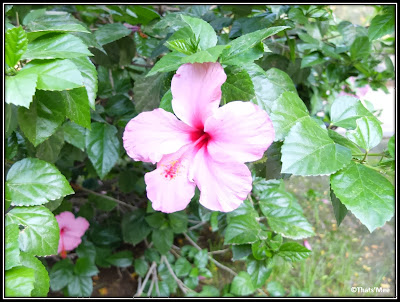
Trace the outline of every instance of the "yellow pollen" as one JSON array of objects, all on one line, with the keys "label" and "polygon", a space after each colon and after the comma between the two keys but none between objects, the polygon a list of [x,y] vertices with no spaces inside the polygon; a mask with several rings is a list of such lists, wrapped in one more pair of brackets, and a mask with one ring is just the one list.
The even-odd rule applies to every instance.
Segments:
[{"label": "yellow pollen", "polygon": [[161,172],[161,176],[162,174],[166,179],[170,180],[174,179],[177,175],[179,175],[180,166],[181,166],[179,158],[178,160],[171,161],[168,165],[162,165],[164,169],[163,168],[163,172]]}]

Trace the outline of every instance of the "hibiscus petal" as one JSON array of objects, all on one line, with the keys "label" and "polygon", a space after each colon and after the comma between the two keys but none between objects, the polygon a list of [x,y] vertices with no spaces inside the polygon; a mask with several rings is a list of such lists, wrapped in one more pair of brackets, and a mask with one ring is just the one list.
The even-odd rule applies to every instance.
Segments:
[{"label": "hibiscus petal", "polygon": [[183,147],[178,152],[164,156],[157,166],[157,170],[145,174],[145,180],[147,187],[147,196],[152,203],[153,210],[170,213],[182,210],[188,205],[195,192],[195,184],[188,179],[188,170],[191,154],[187,147]]},{"label": "hibiscus petal", "polygon": [[75,217],[73,213],[68,211],[64,211],[66,212],[62,212],[54,217],[56,218],[56,219],[59,225],[60,230],[61,229],[65,227],[67,227],[74,224],[75,220]]},{"label": "hibiscus petal", "polygon": [[199,202],[205,207],[211,210],[225,212],[229,212],[235,210],[245,199],[252,189],[252,180],[251,173],[245,164],[236,162],[224,161],[217,161],[212,158],[204,146],[197,152],[190,170],[190,177],[193,177],[201,193]]},{"label": "hibiscus petal", "polygon": [[213,111],[219,107],[221,96],[221,85],[226,81],[226,75],[220,63],[205,63],[201,64],[197,63],[193,64],[187,64],[183,65],[178,69],[171,82],[171,91],[173,96],[172,105],[175,115],[187,124],[202,130],[207,117],[211,115]]},{"label": "hibiscus petal", "polygon": [[208,133],[211,138],[208,143],[208,151],[213,158],[223,160],[229,155],[233,160],[244,163],[261,159],[264,153],[274,140],[275,134],[272,123],[267,113],[256,105],[249,102],[234,101],[227,104],[217,109],[206,121],[204,131]]},{"label": "hibiscus petal", "polygon": [[66,234],[77,237],[82,237],[86,231],[89,227],[89,223],[85,218],[81,217],[77,217],[72,225],[69,225],[64,231]]},{"label": "hibiscus petal", "polygon": [[81,242],[81,238],[66,233],[60,237],[60,242],[58,250],[58,253],[60,253],[62,249],[60,249],[61,245],[61,240],[63,240],[64,248],[65,251],[70,251],[78,247]]},{"label": "hibiscus petal", "polygon": [[184,145],[190,143],[191,135],[193,129],[177,119],[174,115],[162,109],[156,109],[150,112],[143,112],[128,122],[123,135],[123,141],[124,147],[128,155],[134,160],[155,163],[159,161],[164,154],[169,154],[177,151]]}]

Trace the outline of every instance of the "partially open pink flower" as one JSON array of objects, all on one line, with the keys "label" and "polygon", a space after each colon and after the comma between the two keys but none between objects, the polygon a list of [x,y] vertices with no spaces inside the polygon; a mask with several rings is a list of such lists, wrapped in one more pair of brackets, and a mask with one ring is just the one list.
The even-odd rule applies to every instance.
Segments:
[{"label": "partially open pink flower", "polygon": [[182,210],[187,206],[194,194],[196,184],[201,192],[200,203],[208,209],[226,212],[236,209],[252,189],[252,179],[250,171],[244,163],[260,159],[273,141],[275,135],[272,123],[267,113],[251,102],[233,101],[219,108],[221,96],[221,85],[226,81],[226,75],[220,63],[183,64],[172,78],[171,91],[173,96],[172,107],[179,120],[172,114],[161,109],[141,113],[127,124],[123,137],[124,147],[130,157],[137,161],[157,163],[157,169],[146,174],[147,195],[155,210],[169,213]]},{"label": "partially open pink flower", "polygon": [[79,217],[75,218],[74,214],[70,212],[66,211],[55,216],[59,225],[60,231],[60,236],[58,249],[58,253],[61,253],[61,257],[64,258],[66,257],[66,252],[74,249],[79,246],[81,242],[81,238],[89,227],[88,221],[84,217]]},{"label": "partially open pink flower", "polygon": [[310,244],[307,240],[304,240],[303,243],[305,247],[309,250],[312,250],[312,248]]}]

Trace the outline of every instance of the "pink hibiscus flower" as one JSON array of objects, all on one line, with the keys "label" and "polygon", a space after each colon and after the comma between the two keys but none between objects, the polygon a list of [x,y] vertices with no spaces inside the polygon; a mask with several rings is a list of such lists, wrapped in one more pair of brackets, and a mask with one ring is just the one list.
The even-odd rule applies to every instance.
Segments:
[{"label": "pink hibiscus flower", "polygon": [[173,98],[172,107],[176,116],[159,108],[149,112],[143,112],[127,123],[123,137],[124,147],[131,158],[137,161],[158,163],[155,170],[146,174],[147,196],[152,203],[153,209],[168,213],[183,210],[194,195],[196,184],[201,193],[199,202],[206,208],[217,211],[228,212],[237,208],[252,190],[252,179],[250,171],[244,163],[260,159],[274,140],[275,133],[270,119],[267,113],[251,102],[233,101],[219,108],[221,96],[221,86],[226,80],[226,75],[220,63],[183,64],[172,78],[171,89]]},{"label": "pink hibiscus flower", "polygon": [[310,250],[312,250],[312,248],[310,244],[307,240],[304,240],[303,243],[306,248]]},{"label": "pink hibiscus flower", "polygon": [[59,225],[60,231],[60,236],[58,249],[58,253],[61,253],[61,258],[66,258],[66,252],[74,249],[79,246],[81,242],[81,238],[89,227],[88,221],[84,217],[79,217],[75,218],[74,214],[68,211],[66,211],[55,216]]}]

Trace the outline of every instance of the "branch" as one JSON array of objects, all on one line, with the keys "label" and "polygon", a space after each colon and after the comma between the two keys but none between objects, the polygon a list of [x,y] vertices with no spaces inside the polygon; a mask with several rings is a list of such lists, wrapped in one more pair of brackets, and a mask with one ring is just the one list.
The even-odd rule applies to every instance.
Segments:
[{"label": "branch", "polygon": [[193,291],[193,290],[189,288],[176,276],[171,267],[165,255],[164,254],[161,258],[161,264],[163,261],[166,265],[169,272],[173,278],[177,283],[179,287],[185,295],[186,295],[188,291]]},{"label": "branch", "polygon": [[160,294],[158,282],[158,278],[156,270],[153,270],[153,279],[155,282],[155,286],[157,295],[160,296]]},{"label": "branch", "polygon": [[[237,273],[233,271],[233,270],[222,264],[216,260],[210,255],[208,255],[209,260],[211,261],[217,266],[235,276],[237,275]],[[186,233],[183,233],[183,234],[185,237],[196,249],[201,250],[202,250],[201,247],[198,246]]]},{"label": "branch", "polygon": [[229,251],[231,249],[227,248],[226,249],[213,251],[207,253],[210,255],[217,254],[223,254]]},{"label": "branch", "polygon": [[208,221],[205,221],[201,222],[187,229],[190,231],[198,228],[206,224],[207,222]]},{"label": "branch", "polygon": [[157,265],[156,262],[153,261],[152,264],[149,269],[144,279],[141,287],[139,287],[137,293],[134,295],[140,297],[150,276],[150,275],[154,269]]},{"label": "branch", "polygon": [[111,200],[117,203],[130,208],[133,210],[136,210],[137,208],[137,207],[130,204],[126,203],[122,201],[106,195],[101,194],[86,188],[79,186],[78,187],[75,183],[74,187],[85,192],[101,197],[106,199]]}]

